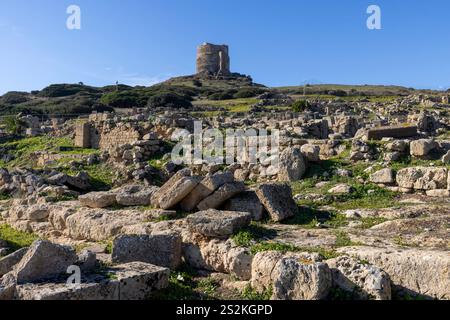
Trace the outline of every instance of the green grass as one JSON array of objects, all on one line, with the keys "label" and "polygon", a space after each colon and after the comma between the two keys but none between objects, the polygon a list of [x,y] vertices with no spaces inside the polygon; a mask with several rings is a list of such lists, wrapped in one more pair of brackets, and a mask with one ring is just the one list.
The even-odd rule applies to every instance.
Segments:
[{"label": "green grass", "polygon": [[[356,178],[361,178],[365,180],[369,179],[369,174],[363,171],[371,164],[364,162],[353,163],[347,160],[347,156],[345,152],[339,156],[332,158],[310,166],[305,174],[303,180],[291,183],[293,194],[306,194],[311,193],[324,195],[324,200],[319,201],[305,200],[299,201],[298,204],[308,207],[317,208],[323,206],[331,206],[338,210],[343,210],[363,208],[374,209],[378,208],[391,207],[398,194],[373,184],[361,184]],[[345,183],[351,186],[353,190],[352,194],[336,195],[331,195],[327,193],[334,185]],[[345,169],[351,172],[351,176],[337,176],[332,173],[337,169]],[[316,184],[324,181],[329,182],[321,188],[317,188]],[[324,177],[324,172],[328,173],[329,177]],[[376,142],[372,142],[372,147],[375,147]],[[349,145],[346,149],[349,150]]]},{"label": "green grass", "polygon": [[365,229],[369,229],[374,226],[385,222],[389,220],[381,217],[365,217],[358,220],[359,221],[362,223],[360,227],[360,228]]},{"label": "green grass", "polygon": [[151,298],[153,300],[199,300],[215,299],[220,298],[215,295],[215,292],[218,287],[218,283],[212,278],[208,278],[196,279],[197,272],[193,269],[186,265],[182,265],[177,271],[172,271],[169,277],[169,286],[166,288],[155,293]]},{"label": "green grass", "polygon": [[317,228],[318,225],[332,228],[336,228],[346,226],[348,222],[345,216],[341,214],[334,212],[327,211],[316,209],[315,206],[300,206],[297,214],[291,218],[288,219],[282,222],[282,224],[303,226],[301,227],[309,229]]},{"label": "green grass", "polygon": [[0,201],[5,200],[7,200],[11,199],[11,195],[9,194],[4,193],[0,193]]},{"label": "green grass", "polygon": [[201,100],[193,103],[199,105],[206,105],[210,107],[217,108],[217,110],[212,111],[208,111],[198,112],[198,116],[210,117],[219,115],[224,112],[237,113],[245,113],[250,111],[250,107],[258,102],[258,99],[252,98],[242,98],[240,99],[218,100]]},{"label": "green grass", "polygon": [[435,159],[426,160],[414,158],[408,155],[402,159],[391,163],[390,166],[394,171],[398,171],[405,168],[412,167],[445,167],[450,169],[450,164],[446,164],[442,163],[441,158],[440,156],[435,156]]},{"label": "green grass", "polygon": [[336,237],[335,246],[338,247],[357,246],[362,244],[358,242],[353,242],[347,233],[343,231],[336,231],[335,234]]},{"label": "green grass", "polygon": [[256,222],[252,222],[248,227],[244,228],[233,235],[232,239],[236,245],[244,247],[249,247],[253,244],[264,239],[270,239],[276,236],[276,231],[267,228]]},{"label": "green grass", "polygon": [[8,243],[11,253],[21,248],[30,246],[34,241],[38,240],[38,236],[33,234],[19,231],[15,229],[8,225],[4,224],[5,225],[0,225],[0,239],[4,240]]},{"label": "green grass", "polygon": [[244,300],[259,301],[266,301],[270,300],[273,292],[273,290],[271,287],[266,289],[261,292],[257,292],[256,290],[252,288],[250,284],[249,283],[244,289],[241,294],[241,298]]},{"label": "green grass", "polygon": [[107,164],[97,164],[88,166],[83,166],[78,169],[64,168],[60,171],[70,175],[75,175],[82,171],[86,171],[89,175],[92,186],[93,191],[109,190],[112,186],[113,179],[115,175],[115,170]]},{"label": "green grass", "polygon": [[301,252],[318,253],[326,259],[330,259],[338,256],[336,251],[319,247],[300,247],[290,244],[274,242],[262,242],[254,245],[250,248],[253,255],[259,252],[270,251],[278,251],[283,253],[292,252]]},{"label": "green grass", "polygon": [[206,278],[204,278],[199,280],[197,283],[197,289],[203,294],[207,296],[214,296],[218,287],[219,287],[219,283],[214,279],[210,277]]},{"label": "green grass", "polygon": [[[13,160],[7,163],[2,162],[0,165],[7,168],[20,167],[35,167],[36,165],[32,154],[39,151],[56,152],[63,155],[67,155],[67,159],[73,160],[69,155],[86,155],[99,153],[99,150],[78,148],[74,146],[73,141],[69,138],[65,137],[37,136],[39,137],[19,138],[15,138],[15,139],[2,144],[0,144],[0,148],[6,149],[8,153],[14,156]],[[66,151],[58,151],[62,146],[71,149]]]}]

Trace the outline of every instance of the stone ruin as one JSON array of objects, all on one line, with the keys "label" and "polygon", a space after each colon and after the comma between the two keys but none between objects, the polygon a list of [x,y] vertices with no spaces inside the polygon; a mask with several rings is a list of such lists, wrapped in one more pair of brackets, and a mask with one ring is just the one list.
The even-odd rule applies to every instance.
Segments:
[{"label": "stone ruin", "polygon": [[227,76],[231,74],[230,69],[230,63],[229,50],[227,45],[217,45],[206,43],[204,43],[197,48],[197,74],[204,75]]}]

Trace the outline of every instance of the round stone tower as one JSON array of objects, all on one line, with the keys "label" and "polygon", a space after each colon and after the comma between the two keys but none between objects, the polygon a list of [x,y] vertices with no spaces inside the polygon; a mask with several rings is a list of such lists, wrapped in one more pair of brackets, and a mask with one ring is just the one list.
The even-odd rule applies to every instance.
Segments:
[{"label": "round stone tower", "polygon": [[230,69],[230,62],[228,46],[226,45],[217,45],[206,43],[204,43],[197,48],[197,74],[201,74],[219,76],[227,76],[231,74]]}]

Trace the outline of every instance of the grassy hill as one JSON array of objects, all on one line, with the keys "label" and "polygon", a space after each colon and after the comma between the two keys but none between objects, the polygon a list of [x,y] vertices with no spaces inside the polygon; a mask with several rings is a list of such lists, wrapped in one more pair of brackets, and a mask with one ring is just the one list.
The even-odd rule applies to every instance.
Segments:
[{"label": "grassy hill", "polygon": [[[302,96],[305,92],[308,97],[328,99],[337,97],[351,99],[360,97],[365,98],[377,98],[381,99],[405,96],[416,93],[435,94],[439,92],[428,90],[416,90],[399,86],[361,85],[341,85],[331,84],[281,87],[271,88],[253,82],[251,77],[238,74],[234,74],[229,77],[217,79],[213,77],[201,78],[194,76],[176,77],[150,87],[119,85],[111,85],[103,87],[95,87],[82,84],[53,84],[41,90],[29,92],[9,92],[0,97],[0,116],[13,115],[20,113],[39,115],[75,116],[83,114],[88,114],[94,111],[108,111],[136,107],[179,107],[188,108],[194,105],[209,103],[213,105],[222,105],[226,108],[247,110],[248,103],[243,103],[243,98],[251,102],[259,95],[265,92],[272,91],[288,94],[295,98]],[[241,105],[246,105],[244,109]]]}]

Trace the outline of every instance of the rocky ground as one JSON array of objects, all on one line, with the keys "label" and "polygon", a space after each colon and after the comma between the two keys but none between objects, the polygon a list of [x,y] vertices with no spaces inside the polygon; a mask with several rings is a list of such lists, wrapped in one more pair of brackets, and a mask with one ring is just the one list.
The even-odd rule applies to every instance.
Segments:
[{"label": "rocky ground", "polygon": [[[135,110],[131,115],[93,114],[87,122],[100,138],[99,146],[77,147],[79,123],[73,120],[43,123],[26,116],[34,137],[3,136],[1,141],[0,196],[0,299],[279,299],[283,300],[350,299],[450,299],[450,149],[448,103],[440,94],[414,95],[385,98],[335,101],[319,95],[310,96],[301,113],[287,110],[299,99],[298,94],[281,90],[245,100],[254,117],[242,113],[242,100],[219,103],[200,99],[194,102],[196,111],[149,114],[149,110]],[[274,171],[271,162],[261,158],[258,164],[204,165],[175,165],[168,154],[183,130],[191,131],[193,120],[203,120],[204,127],[281,129],[280,171]],[[74,286],[66,283],[79,267],[81,283]],[[134,137],[135,141],[123,142],[124,137]],[[197,111],[208,104],[206,112]]]}]

